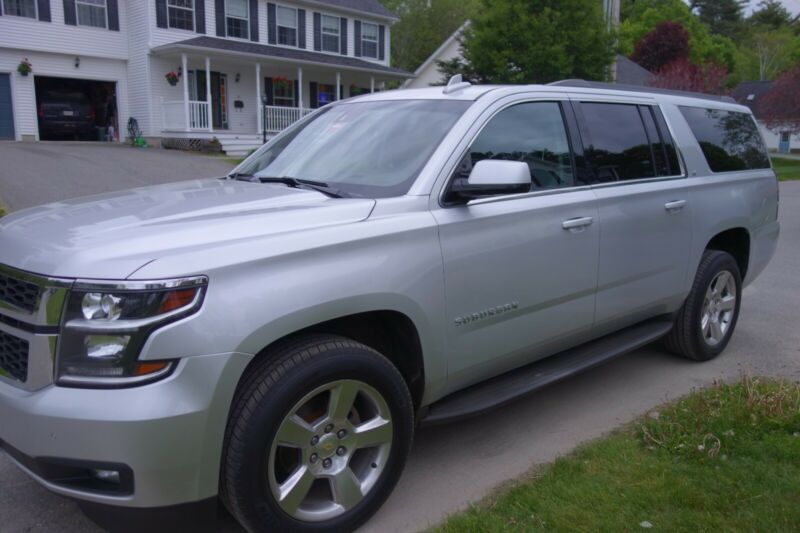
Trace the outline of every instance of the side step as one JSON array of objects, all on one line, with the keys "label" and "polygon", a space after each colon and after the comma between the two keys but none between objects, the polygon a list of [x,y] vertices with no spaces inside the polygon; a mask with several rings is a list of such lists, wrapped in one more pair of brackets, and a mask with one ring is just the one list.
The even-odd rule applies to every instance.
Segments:
[{"label": "side step", "polygon": [[647,321],[535,362],[452,394],[431,405],[427,413],[421,421],[421,425],[431,425],[454,421],[486,412],[499,407],[551,384],[635,350],[658,339],[670,331],[673,321],[661,318]]}]

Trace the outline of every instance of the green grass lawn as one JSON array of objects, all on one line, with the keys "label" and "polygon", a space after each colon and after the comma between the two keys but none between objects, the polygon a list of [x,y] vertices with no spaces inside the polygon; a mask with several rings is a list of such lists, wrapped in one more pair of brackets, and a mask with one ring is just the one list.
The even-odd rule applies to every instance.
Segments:
[{"label": "green grass lawn", "polygon": [[652,412],[632,425],[588,445],[544,468],[461,514],[455,515],[434,531],[450,532],[519,531],[634,531],[651,528],[663,531],[800,531],[800,385],[766,380],[745,379],[735,384],[714,386]]},{"label": "green grass lawn", "polygon": [[796,180],[800,180],[800,160],[776,157],[772,158],[774,169],[780,181]]}]

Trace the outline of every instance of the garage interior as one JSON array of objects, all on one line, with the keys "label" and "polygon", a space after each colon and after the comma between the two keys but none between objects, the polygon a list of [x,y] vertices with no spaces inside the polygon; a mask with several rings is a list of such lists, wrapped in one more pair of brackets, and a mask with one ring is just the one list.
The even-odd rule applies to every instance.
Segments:
[{"label": "garage interior", "polygon": [[35,85],[39,134],[39,140],[112,141],[118,139],[119,131],[118,124],[116,86],[116,82],[40,76],[36,76]]}]

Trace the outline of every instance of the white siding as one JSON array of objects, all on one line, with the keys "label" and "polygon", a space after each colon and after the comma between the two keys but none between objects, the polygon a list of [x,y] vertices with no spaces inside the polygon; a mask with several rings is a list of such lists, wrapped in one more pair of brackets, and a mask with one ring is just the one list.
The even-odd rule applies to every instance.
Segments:
[{"label": "white siding", "polygon": [[[126,62],[121,60],[81,56],[80,68],[75,68],[75,56],[71,54],[44,53],[27,50],[4,48],[0,50],[0,72],[11,72],[16,132],[18,140],[23,136],[38,136],[37,109],[34,80],[36,76],[47,76],[117,82],[116,88],[118,107],[118,120],[120,127],[124,128],[128,113],[128,91]],[[15,71],[22,57],[27,57],[33,66],[33,73],[25,78]]]},{"label": "white siding", "polygon": [[[105,29],[82,26],[73,26],[64,24],[64,5],[62,0],[50,0],[52,22],[43,22],[28,18],[11,16],[0,16],[0,48],[12,48],[46,52],[55,51],[65,54],[122,59],[128,58],[127,19],[124,0],[120,2],[119,17],[120,31],[112,31]],[[148,1],[152,0],[136,0],[135,3]]]},{"label": "white siding", "polygon": [[452,39],[448,45],[439,51],[415,73],[416,77],[406,83],[405,87],[410,88],[424,88],[441,82],[443,75],[438,69],[436,61],[446,61],[457,57],[461,57],[460,44],[459,39]]},{"label": "white siding", "polygon": [[153,135],[157,132],[153,129],[153,112],[150,105],[152,99],[149,80],[151,75],[148,41],[150,33],[149,12],[154,10],[152,1],[130,1],[125,3],[125,9],[128,22],[128,46],[130,57],[128,63],[128,77],[129,115],[121,116],[124,120],[121,125],[122,131],[126,132],[128,117],[135,117],[144,135]]},{"label": "white siding", "polygon": [[[778,151],[779,145],[780,135],[768,129],[762,121],[758,121],[759,127],[766,143],[768,150],[773,151]],[[790,150],[796,151],[800,150],[800,134],[795,134],[790,137]]]}]

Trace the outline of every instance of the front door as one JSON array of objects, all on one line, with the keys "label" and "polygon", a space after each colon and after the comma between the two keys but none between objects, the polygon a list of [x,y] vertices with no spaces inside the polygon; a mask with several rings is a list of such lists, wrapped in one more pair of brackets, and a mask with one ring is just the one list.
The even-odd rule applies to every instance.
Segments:
[{"label": "front door", "polygon": [[596,183],[593,187],[598,200],[600,241],[600,251],[595,325],[593,335],[603,334],[669,311],[679,306],[686,280],[692,233],[688,188],[663,116],[658,106],[596,101],[576,104],[587,159],[594,172]]},{"label": "front door", "polygon": [[465,179],[475,163],[486,158],[528,162],[533,182],[529,194],[497,197],[447,206],[433,212],[439,224],[447,302],[447,323],[446,336],[450,380],[455,386],[465,385],[490,375],[499,373],[586,340],[593,321],[599,239],[596,200],[591,190],[576,178],[569,138],[564,121],[564,101],[522,102],[506,108],[493,117],[473,142],[453,179]]},{"label": "front door", "polygon": [[10,81],[10,74],[0,74],[0,140],[13,140],[15,137],[13,112],[11,92]]},{"label": "front door", "polygon": [[790,145],[791,135],[789,132],[781,132],[780,136],[779,149],[779,153],[784,154],[789,154],[791,149]]},{"label": "front door", "polygon": [[[213,129],[228,129],[227,101],[227,74],[211,71],[211,78],[212,122]],[[190,98],[196,101],[206,101],[206,72],[202,70],[190,71]]]}]

